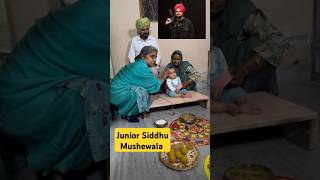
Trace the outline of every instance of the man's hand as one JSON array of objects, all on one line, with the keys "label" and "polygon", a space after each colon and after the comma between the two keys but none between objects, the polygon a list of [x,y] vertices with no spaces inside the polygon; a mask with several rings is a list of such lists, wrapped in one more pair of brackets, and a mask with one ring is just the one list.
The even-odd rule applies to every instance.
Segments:
[{"label": "man's hand", "polygon": [[167,18],[166,23],[165,21],[165,25],[167,25],[171,23],[172,22],[171,18]]}]

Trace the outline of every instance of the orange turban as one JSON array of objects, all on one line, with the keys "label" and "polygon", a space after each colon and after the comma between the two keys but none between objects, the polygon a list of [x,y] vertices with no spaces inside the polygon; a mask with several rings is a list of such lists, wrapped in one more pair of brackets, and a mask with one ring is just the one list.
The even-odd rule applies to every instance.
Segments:
[{"label": "orange turban", "polygon": [[174,6],[174,11],[177,11],[175,10],[180,9],[181,12],[184,13],[185,13],[186,10],[184,5],[181,3],[177,4]]}]

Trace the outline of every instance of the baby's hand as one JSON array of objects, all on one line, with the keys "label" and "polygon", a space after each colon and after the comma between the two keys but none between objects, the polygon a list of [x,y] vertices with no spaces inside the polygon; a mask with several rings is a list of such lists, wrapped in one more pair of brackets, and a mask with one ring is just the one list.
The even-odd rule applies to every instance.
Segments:
[{"label": "baby's hand", "polygon": [[177,89],[181,90],[179,89],[183,88],[182,84],[180,84],[177,86]]},{"label": "baby's hand", "polygon": [[178,94],[180,93],[180,89],[176,88],[176,92],[175,90],[176,94]]}]

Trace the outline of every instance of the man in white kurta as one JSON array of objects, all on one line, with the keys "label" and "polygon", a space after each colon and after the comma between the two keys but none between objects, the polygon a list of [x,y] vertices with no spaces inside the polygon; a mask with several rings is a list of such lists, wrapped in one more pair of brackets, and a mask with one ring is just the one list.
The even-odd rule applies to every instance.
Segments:
[{"label": "man in white kurta", "polygon": [[149,45],[156,47],[158,51],[158,56],[157,54],[156,61],[157,67],[153,69],[152,70],[154,74],[158,74],[157,70],[160,66],[160,52],[158,44],[156,38],[155,38],[150,35],[150,20],[147,18],[141,18],[136,21],[136,26],[138,34],[138,35],[132,38],[130,48],[128,55],[129,61],[130,63],[134,63],[135,61],[135,57],[139,55],[141,50],[144,46],[151,46]]}]

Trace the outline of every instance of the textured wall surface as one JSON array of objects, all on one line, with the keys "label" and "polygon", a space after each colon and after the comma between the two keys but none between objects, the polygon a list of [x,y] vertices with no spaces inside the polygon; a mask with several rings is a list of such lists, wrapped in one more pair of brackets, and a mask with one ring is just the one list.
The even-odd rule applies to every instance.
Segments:
[{"label": "textured wall surface", "polygon": [[142,16],[147,17],[151,20],[154,21],[158,20],[158,0],[140,0],[140,4],[142,5],[142,12],[143,10]]},{"label": "textured wall surface", "polygon": [[13,44],[14,44],[20,40],[28,30],[35,22],[38,18],[45,16],[49,11],[60,7],[60,0],[22,0],[24,1],[18,0],[6,0],[8,9],[8,15],[10,30],[12,36],[11,36]]},{"label": "textured wall surface", "polygon": [[5,52],[10,50],[10,39],[9,28],[7,16],[7,13],[4,0],[0,0],[0,52],[5,51]]}]

